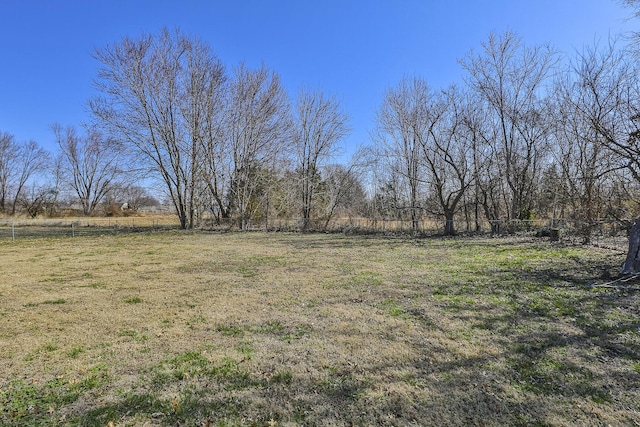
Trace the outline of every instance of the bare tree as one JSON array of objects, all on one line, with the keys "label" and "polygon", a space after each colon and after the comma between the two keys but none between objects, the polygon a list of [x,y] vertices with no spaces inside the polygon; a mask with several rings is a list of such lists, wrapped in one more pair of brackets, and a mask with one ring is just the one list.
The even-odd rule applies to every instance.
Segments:
[{"label": "bare tree", "polygon": [[495,146],[498,131],[488,112],[488,106],[477,94],[470,92],[465,99],[464,113],[462,117],[461,130],[470,144],[471,151],[472,183],[473,188],[472,195],[473,214],[475,222],[475,231],[480,231],[482,227],[480,222],[481,216],[485,217],[491,224],[491,232],[496,233],[500,231],[500,220],[503,216],[504,200],[504,180],[499,169],[499,148]]},{"label": "bare tree", "polygon": [[445,235],[455,235],[454,217],[467,190],[472,182],[472,175],[470,166],[472,137],[468,133],[463,125],[464,105],[464,98],[457,88],[452,87],[447,91],[442,93],[440,97],[434,98],[429,108],[433,117],[433,124],[429,129],[429,133],[420,141],[423,153],[423,161],[428,172],[428,181],[434,201],[431,212],[444,217],[445,221],[444,231]]},{"label": "bare tree", "polygon": [[469,74],[468,81],[471,88],[477,92],[487,104],[496,130],[500,173],[508,185],[507,212],[509,218],[517,219],[530,210],[537,177],[546,147],[547,125],[543,116],[544,105],[541,100],[541,92],[556,60],[554,52],[547,46],[530,48],[523,45],[520,38],[508,31],[502,36],[490,35],[488,41],[483,44],[483,54],[471,53],[460,63]]},{"label": "bare tree", "polygon": [[363,178],[370,169],[375,161],[369,147],[359,147],[346,165],[336,164],[326,165],[322,170],[322,181],[320,185],[319,197],[322,199],[324,224],[325,231],[338,211],[349,216],[361,215],[366,211],[367,197],[363,184]]},{"label": "bare tree", "polygon": [[[640,0],[618,0],[618,3],[622,4],[624,6],[634,9],[634,14],[636,17],[640,16]],[[635,35],[637,38],[639,34],[635,33]]]},{"label": "bare tree", "polygon": [[103,137],[96,129],[89,129],[86,135],[79,135],[75,128],[70,126],[64,129],[58,124],[54,124],[52,128],[60,151],[63,180],[72,188],[79,200],[85,215],[90,215],[116,182],[121,172],[119,165],[120,157],[119,144],[113,140]]},{"label": "bare tree", "polygon": [[228,88],[226,84],[219,87],[217,91],[220,95],[216,93],[209,96],[210,103],[208,105],[207,113],[204,117],[202,144],[202,179],[207,191],[202,197],[207,205],[208,210],[214,214],[218,222],[223,218],[230,218],[230,204],[228,198],[231,185],[232,167],[231,145],[225,126],[227,116],[230,112],[226,106],[228,94]]},{"label": "bare tree", "polygon": [[419,192],[420,186],[424,181],[423,171],[421,167],[421,142],[426,136],[433,124],[430,113],[427,109],[430,100],[434,95],[425,81],[417,76],[411,79],[404,78],[396,88],[388,90],[376,117],[376,127],[374,138],[378,145],[381,157],[385,159],[389,167],[406,181],[408,188],[408,200],[413,234],[417,233],[418,229],[420,214]]},{"label": "bare tree", "polygon": [[400,186],[397,174],[392,174],[379,182],[371,201],[371,211],[375,221],[379,214],[383,220],[393,219],[394,220],[402,220],[402,215],[401,214],[404,203],[402,196],[398,191]]},{"label": "bare tree", "polygon": [[213,198],[221,209],[223,205],[220,184],[225,182],[225,170],[219,165],[223,160],[220,155],[224,147],[224,121],[226,96],[228,92],[227,79],[222,63],[212,55],[208,47],[202,43],[191,42],[186,52],[186,61],[188,77],[185,83],[185,91],[182,97],[181,111],[186,124],[187,141],[185,147],[185,152],[189,152],[189,157],[191,164],[191,169],[188,181],[191,192],[189,196],[192,201],[190,224],[194,223],[193,215],[196,211],[200,215],[205,208],[203,199]]},{"label": "bare tree", "polygon": [[46,185],[39,185],[34,183],[30,186],[27,186],[16,203],[21,205],[21,207],[31,218],[35,218],[39,215],[44,213],[51,212],[56,202],[57,195],[57,191],[54,186]]},{"label": "bare tree", "polygon": [[627,114],[628,95],[633,75],[625,61],[623,52],[616,50],[614,42],[602,49],[596,46],[587,48],[577,56],[570,68],[558,82],[554,91],[557,100],[553,113],[555,120],[555,153],[572,201],[574,217],[580,222],[582,235],[585,243],[590,241],[592,228],[604,213],[605,200],[609,195],[604,193],[604,186],[614,170],[629,166],[619,154],[617,147],[623,144],[627,150],[628,128],[624,123],[629,121]]},{"label": "bare tree", "polygon": [[17,202],[20,198],[25,187],[31,177],[42,172],[47,169],[50,161],[50,154],[42,148],[34,141],[30,141],[21,145],[19,149],[17,162],[16,175],[13,197],[14,202],[12,208],[12,216],[16,211]]},{"label": "bare tree", "polygon": [[256,70],[251,70],[241,63],[236,69],[234,78],[231,84],[226,133],[230,146],[230,152],[232,163],[229,200],[231,205],[229,209],[238,215],[240,228],[245,230],[253,214],[261,209],[263,203],[269,203],[264,197],[270,193],[261,185],[270,183],[266,179],[270,174],[270,169],[282,154],[290,138],[291,120],[289,99],[280,81],[279,76],[264,66]]},{"label": "bare tree", "polygon": [[158,206],[159,202],[151,195],[147,189],[138,185],[130,185],[123,188],[124,203],[126,203],[128,209],[136,211],[143,207]]},{"label": "bare tree", "polygon": [[14,136],[4,131],[0,136],[0,212],[5,212],[6,210],[7,199],[8,199],[14,173],[13,164],[18,154],[18,148],[14,140]]},{"label": "bare tree", "polygon": [[320,169],[323,165],[336,151],[338,142],[347,135],[349,131],[347,114],[340,110],[339,102],[333,97],[327,97],[321,92],[313,92],[303,89],[298,95],[296,107],[297,113],[297,120],[294,140],[296,156],[296,169],[299,175],[300,198],[303,224],[301,228],[305,230],[309,228],[315,192],[320,180]]},{"label": "bare tree", "polygon": [[129,146],[135,154],[136,162],[142,163],[162,181],[179,217],[182,228],[190,228],[194,226],[196,208],[194,199],[202,176],[203,157],[202,149],[210,143],[216,132],[211,125],[221,104],[216,98],[223,95],[224,67],[207,45],[200,41],[186,36],[177,31],[173,33],[164,28],[158,35],[144,35],[137,39],[125,38],[119,43],[96,51],[95,58],[103,64],[94,85],[103,94],[90,102],[92,112],[110,132]]},{"label": "bare tree", "polygon": [[40,147],[35,141],[31,141],[21,144],[16,142],[14,136],[6,132],[0,133],[0,212],[7,212],[10,204],[10,214],[15,215],[18,203],[29,180],[37,173],[42,171],[47,168],[50,158],[49,153]]},{"label": "bare tree", "polygon": [[121,181],[111,186],[108,194],[105,198],[103,204],[108,205],[113,205],[114,209],[134,212],[138,211],[141,207],[158,206],[159,204],[158,200],[150,193],[148,189],[137,184],[131,184]]}]

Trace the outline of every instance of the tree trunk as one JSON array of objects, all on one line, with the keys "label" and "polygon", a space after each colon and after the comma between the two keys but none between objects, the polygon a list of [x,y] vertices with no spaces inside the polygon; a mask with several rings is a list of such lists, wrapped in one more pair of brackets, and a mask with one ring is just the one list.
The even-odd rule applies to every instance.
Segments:
[{"label": "tree trunk", "polygon": [[449,211],[445,213],[445,225],[444,234],[447,236],[452,236],[456,235],[456,233],[454,223],[454,213],[451,211]]},{"label": "tree trunk", "polygon": [[621,275],[631,275],[640,273],[640,217],[638,219],[631,229],[629,235],[629,248],[626,260],[623,264],[622,267]]}]

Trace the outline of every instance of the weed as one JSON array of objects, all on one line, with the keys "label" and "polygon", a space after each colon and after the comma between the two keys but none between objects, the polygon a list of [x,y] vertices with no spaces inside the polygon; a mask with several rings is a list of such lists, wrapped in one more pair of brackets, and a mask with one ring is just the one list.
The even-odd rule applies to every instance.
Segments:
[{"label": "weed", "polygon": [[238,268],[238,273],[244,278],[252,278],[256,277],[258,273],[257,269],[254,268],[249,266],[242,266]]},{"label": "weed", "polygon": [[137,342],[144,342],[148,340],[148,336],[145,334],[132,329],[123,329],[118,332],[118,336],[121,337],[128,337]]},{"label": "weed", "polygon": [[142,298],[138,297],[131,297],[125,299],[124,302],[128,304],[139,304],[143,302]]},{"label": "weed", "polygon": [[288,369],[282,369],[277,371],[270,377],[269,381],[272,383],[277,384],[290,385],[293,380],[293,376],[292,372]]},{"label": "weed", "polygon": [[256,332],[264,334],[282,335],[285,330],[285,326],[279,321],[268,321],[261,325],[257,328]]},{"label": "weed", "polygon": [[403,307],[398,304],[392,299],[386,299],[381,304],[388,314],[394,317],[400,317],[404,315],[405,311]]},{"label": "weed", "polygon": [[83,348],[78,346],[79,347],[74,347],[70,350],[67,352],[67,356],[72,359],[76,359],[78,356],[84,352]]},{"label": "weed", "polygon": [[36,307],[40,305],[58,305],[65,304],[67,303],[66,299],[60,298],[58,299],[50,300],[46,300],[40,303],[29,303],[25,304],[25,307],[29,308],[34,307]]},{"label": "weed", "polygon": [[367,271],[363,271],[354,275],[350,275],[347,279],[342,285],[348,288],[351,287],[360,287],[364,286],[369,287],[377,287],[383,285],[383,280],[380,274],[375,272]]},{"label": "weed", "polygon": [[316,300],[312,299],[308,301],[304,304],[305,309],[306,308],[310,308],[308,309],[314,308],[318,306],[318,302]]},{"label": "weed", "polygon": [[41,280],[44,283],[55,283],[60,284],[64,283],[68,280],[66,277],[62,276],[50,276],[52,277],[45,278]]},{"label": "weed", "polygon": [[186,324],[191,328],[198,324],[202,324],[206,323],[206,318],[202,315],[196,315],[191,317],[187,320]]},{"label": "weed", "polygon": [[293,326],[284,325],[279,321],[268,321],[253,330],[254,332],[262,334],[268,334],[277,336],[286,341],[296,340],[310,334],[311,330],[311,326],[305,324]]},{"label": "weed", "polygon": [[302,324],[300,325],[296,325],[292,331],[284,336],[283,338],[288,341],[295,340],[302,338],[302,337],[310,335],[312,331],[312,325]]},{"label": "weed", "polygon": [[59,345],[55,343],[51,342],[46,344],[41,347],[41,351],[49,353],[55,351],[59,349]]},{"label": "weed", "polygon": [[244,360],[251,360],[253,356],[256,352],[255,348],[248,342],[243,342],[235,348],[242,355],[243,355]]},{"label": "weed", "polygon": [[224,336],[229,336],[242,337],[244,334],[244,329],[236,325],[232,324],[230,325],[218,325],[215,329],[219,332]]},{"label": "weed", "polygon": [[93,289],[107,289],[109,285],[105,282],[101,282],[95,282],[91,284],[86,286],[87,287]]},{"label": "weed", "polygon": [[358,396],[360,390],[363,386],[349,373],[337,373],[329,375],[331,376],[319,384],[327,395],[333,398],[349,400],[355,400]]}]

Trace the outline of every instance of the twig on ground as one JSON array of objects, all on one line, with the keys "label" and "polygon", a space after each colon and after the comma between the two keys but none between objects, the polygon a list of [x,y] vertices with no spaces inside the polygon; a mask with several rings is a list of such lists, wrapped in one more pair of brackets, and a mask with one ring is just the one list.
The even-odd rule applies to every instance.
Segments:
[{"label": "twig on ground", "polygon": [[640,273],[628,276],[624,276],[612,281],[601,284],[593,283],[587,286],[589,288],[610,288],[624,290],[632,289],[636,289],[635,287],[625,286],[614,286],[615,284],[620,283],[626,283],[636,278],[640,277]]}]

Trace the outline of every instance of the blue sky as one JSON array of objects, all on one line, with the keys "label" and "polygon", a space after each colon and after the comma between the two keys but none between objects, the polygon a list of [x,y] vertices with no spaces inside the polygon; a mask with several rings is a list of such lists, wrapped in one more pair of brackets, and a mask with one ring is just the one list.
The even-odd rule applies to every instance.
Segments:
[{"label": "blue sky", "polygon": [[292,98],[302,85],[336,95],[351,117],[352,134],[345,141],[345,158],[359,145],[368,143],[376,112],[386,89],[396,85],[403,76],[421,75],[434,89],[461,82],[463,73],[457,61],[479,46],[491,32],[514,31],[528,44],[549,43],[559,51],[572,52],[598,40],[640,29],[638,19],[630,19],[632,11],[621,6],[617,0],[254,0],[0,0],[0,130],[13,134],[18,141],[34,140],[51,151],[56,150],[50,124],[78,125],[87,120],[86,101],[95,93],[91,85],[99,64],[90,56],[94,50],[117,42],[125,35],[134,37],[144,32],[157,33],[164,25],[207,41],[229,70],[242,61],[255,68],[263,62],[280,75]]}]

